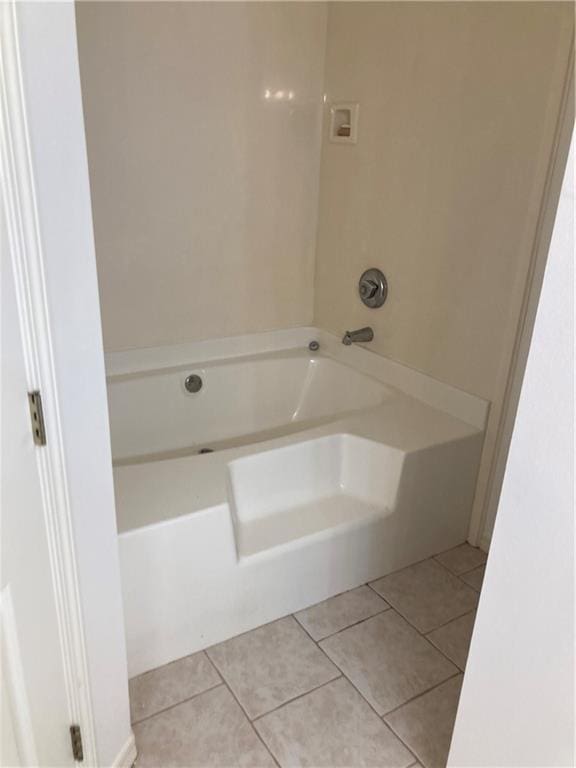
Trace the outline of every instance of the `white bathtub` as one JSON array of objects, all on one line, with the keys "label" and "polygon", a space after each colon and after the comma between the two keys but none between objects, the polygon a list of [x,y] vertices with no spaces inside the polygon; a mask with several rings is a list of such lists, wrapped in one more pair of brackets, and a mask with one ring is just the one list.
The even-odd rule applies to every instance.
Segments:
[{"label": "white bathtub", "polygon": [[[113,460],[122,462],[150,456],[157,458],[163,455],[226,447],[251,442],[280,434],[288,428],[292,431],[319,421],[378,405],[393,394],[393,390],[381,382],[319,353],[314,355],[305,348],[172,368],[109,378],[108,386]],[[203,383],[201,390],[192,394],[185,389],[184,381],[190,374],[200,376]]]},{"label": "white bathtub", "polygon": [[[466,540],[488,404],[360,348],[344,348],[332,335],[313,329],[297,330],[139,353],[125,353],[108,358],[110,416],[130,675],[135,675],[305,607]],[[190,373],[202,376],[203,388],[194,395],[185,391],[184,380]],[[306,346],[311,339],[320,340],[320,352],[311,355]],[[214,452],[198,456],[207,447]]]}]

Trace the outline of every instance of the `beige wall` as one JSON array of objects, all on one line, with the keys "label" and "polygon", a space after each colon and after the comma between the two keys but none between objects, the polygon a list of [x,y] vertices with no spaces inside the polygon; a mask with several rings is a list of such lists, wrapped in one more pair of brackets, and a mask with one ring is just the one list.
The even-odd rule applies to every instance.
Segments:
[{"label": "beige wall", "polygon": [[[570,8],[565,3],[335,3],[330,7],[325,86],[329,101],[347,100],[360,102],[359,142],[353,146],[323,142],[316,282],[316,322],[337,333],[369,323],[376,330],[372,349],[473,393],[492,399],[498,373],[509,353],[508,343],[516,327],[543,181],[542,156],[550,153],[553,126],[549,121],[551,111],[557,115],[564,70],[554,66],[558,57],[565,66],[570,36]],[[366,309],[356,294],[359,274],[369,266],[379,266],[389,278],[389,301],[379,310]]]},{"label": "beige wall", "polygon": [[[326,7],[316,3],[81,3],[77,4],[78,37],[87,135],[105,349],[110,350],[167,344],[311,323],[313,311],[313,289]],[[273,97],[284,90],[284,100]]]}]

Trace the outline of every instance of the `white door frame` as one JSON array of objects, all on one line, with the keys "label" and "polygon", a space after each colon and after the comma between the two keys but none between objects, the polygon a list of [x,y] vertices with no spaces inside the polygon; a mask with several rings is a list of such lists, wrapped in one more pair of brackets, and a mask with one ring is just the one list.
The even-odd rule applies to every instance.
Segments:
[{"label": "white door frame", "polygon": [[126,658],[103,355],[76,36],[74,3],[70,0],[54,3],[21,3],[16,0],[0,1],[0,167],[2,200],[14,280],[28,391],[41,390],[47,437],[47,445],[35,448],[48,544],[70,724],[80,725],[85,765],[131,766],[136,756],[134,737],[130,727]]},{"label": "white door frame", "polygon": [[36,451],[44,517],[49,547],[70,721],[81,726],[85,762],[97,766],[97,757],[91,699],[91,687],[87,661],[74,541],[72,533],[72,518],[64,452],[64,438],[59,414],[56,364],[53,355],[42,249],[42,239],[39,227],[35,187],[31,164],[28,130],[22,85],[15,2],[2,2],[0,6],[0,21],[2,33],[0,44],[0,73],[1,101],[0,118],[2,185],[7,231],[14,276],[28,390],[41,390],[45,422],[50,425],[50,437],[46,445]]},{"label": "white door frame", "polygon": [[470,541],[488,551],[497,511],[520,394],[530,346],[552,234],[574,123],[574,37],[571,43],[560,110],[558,114],[553,146],[550,156],[535,233],[526,283],[505,391],[495,444],[490,465],[479,523],[472,525]]}]

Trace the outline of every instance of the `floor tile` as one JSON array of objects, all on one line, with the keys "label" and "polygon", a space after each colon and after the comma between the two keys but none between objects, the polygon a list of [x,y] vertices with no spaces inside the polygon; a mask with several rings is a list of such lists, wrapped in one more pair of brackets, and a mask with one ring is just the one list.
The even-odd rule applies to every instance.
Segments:
[{"label": "floor tile", "polygon": [[204,653],[200,652],[171,663],[131,679],[129,683],[131,718],[132,722],[136,722],[216,686],[221,683],[220,677]]},{"label": "floor tile", "polygon": [[444,768],[447,760],[456,715],[462,680],[461,675],[446,682],[387,716],[385,720],[417,756],[426,768]]},{"label": "floor tile", "polygon": [[482,587],[484,576],[485,570],[485,566],[481,566],[460,576],[460,578],[464,581],[470,586],[478,591],[480,591]]},{"label": "floor tile", "polygon": [[440,626],[455,618],[476,608],[478,597],[477,592],[469,587],[434,560],[430,559],[391,574],[375,582],[371,586],[380,594],[400,613],[421,632],[427,632]]},{"label": "floor tile", "polygon": [[389,608],[388,604],[371,589],[365,585],[358,588],[329,599],[296,614],[296,618],[311,636],[315,640],[320,640]]},{"label": "floor tile", "polygon": [[394,611],[389,610],[321,641],[320,646],[338,666],[379,714],[386,713],[456,673],[458,669]]},{"label": "floor tile", "polygon": [[150,766],[166,768],[170,767],[203,768],[239,766],[243,768],[271,767],[276,764],[226,686],[222,685],[152,717],[134,726],[138,757],[137,764],[139,768]]},{"label": "floor tile", "polygon": [[433,631],[427,635],[428,639],[452,661],[461,669],[464,670],[466,662],[475,620],[475,612],[471,612]]},{"label": "floor tile", "polygon": [[337,677],[340,673],[304,631],[293,617],[287,617],[217,645],[208,650],[208,654],[250,717],[255,718],[316,687]]},{"label": "floor tile", "polygon": [[456,575],[465,573],[485,563],[487,558],[487,554],[478,548],[475,548],[466,543],[438,555],[434,558]]},{"label": "floor tile", "polygon": [[410,766],[414,761],[414,757],[375,713],[347,680],[340,678],[288,704],[256,721],[255,726],[268,747],[283,768],[295,766],[314,766],[327,768],[372,766],[376,768]]}]

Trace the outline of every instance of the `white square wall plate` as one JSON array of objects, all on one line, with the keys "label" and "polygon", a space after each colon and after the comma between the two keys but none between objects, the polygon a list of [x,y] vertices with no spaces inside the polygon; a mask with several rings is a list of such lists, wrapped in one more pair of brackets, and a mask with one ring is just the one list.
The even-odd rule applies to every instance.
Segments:
[{"label": "white square wall plate", "polygon": [[340,102],[330,104],[329,141],[335,143],[356,144],[358,139],[359,105],[357,102]]}]

